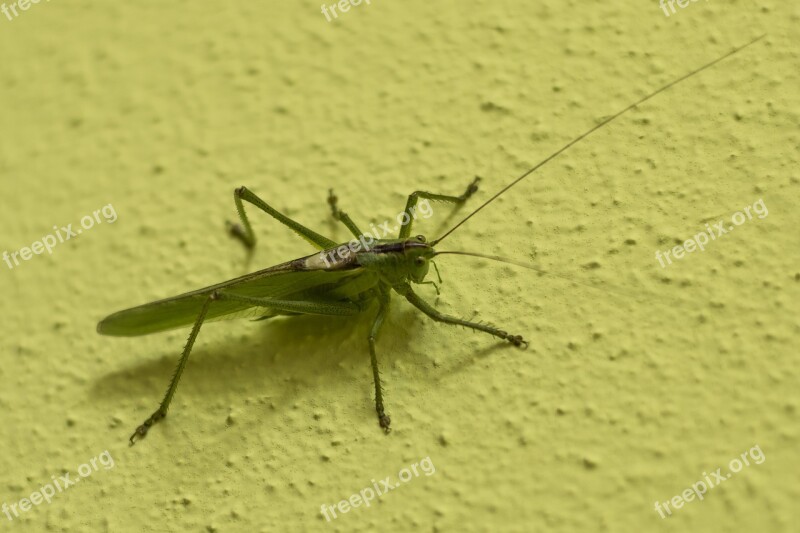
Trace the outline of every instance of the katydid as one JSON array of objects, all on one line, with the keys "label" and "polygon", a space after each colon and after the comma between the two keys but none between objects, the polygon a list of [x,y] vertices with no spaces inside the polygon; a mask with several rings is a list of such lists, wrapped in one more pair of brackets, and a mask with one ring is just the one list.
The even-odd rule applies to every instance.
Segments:
[{"label": "katydid", "polygon": [[[477,191],[477,178],[458,196],[416,191],[409,196],[404,211],[409,222],[403,225],[396,239],[376,239],[360,250],[345,254],[335,261],[325,259],[349,244],[338,243],[309,229],[279,212],[245,187],[236,188],[234,198],[241,224],[229,225],[230,233],[250,249],[257,242],[242,202],[248,202],[276,219],[321,251],[231,280],[198,290],[115,313],[102,320],[96,328],[100,334],[116,336],[138,336],[188,326],[192,328],[164,398],[154,413],[138,426],[130,438],[130,444],[145,436],[151,427],[165,417],[202,325],[207,321],[235,318],[247,316],[261,320],[281,316],[294,316],[302,314],[352,316],[377,306],[368,341],[375,392],[375,407],[380,427],[388,434],[391,421],[385,409],[375,341],[387,314],[391,293],[396,292],[424,314],[436,321],[486,333],[521,348],[529,344],[521,336],[487,324],[468,321],[441,313],[415,293],[411,284],[433,283],[425,280],[433,258],[442,254],[470,255],[535,268],[498,257],[459,251],[437,251],[435,247],[473,216],[522,180],[572,146],[625,113],[678,83],[708,68],[762,39],[764,35],[669,83],[603,120],[513,180],[438,238],[429,242],[423,235],[411,236],[414,211],[421,200],[461,205]],[[362,244],[364,235],[350,217],[340,209],[332,190],[328,199],[333,217],[344,225]]]}]

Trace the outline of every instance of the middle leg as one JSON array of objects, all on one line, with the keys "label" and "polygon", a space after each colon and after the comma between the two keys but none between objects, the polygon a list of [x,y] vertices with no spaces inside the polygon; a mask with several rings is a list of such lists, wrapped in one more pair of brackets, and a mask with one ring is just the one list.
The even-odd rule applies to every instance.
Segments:
[{"label": "middle leg", "polygon": [[444,314],[438,311],[428,303],[422,299],[407,285],[394,288],[402,295],[414,306],[434,320],[439,322],[467,327],[473,330],[484,332],[501,339],[506,340],[518,347],[523,347],[527,348],[528,344],[521,335],[511,335],[505,331],[487,324],[471,322]]},{"label": "middle leg", "polygon": [[378,333],[386,316],[388,310],[390,298],[388,293],[382,293],[379,298],[380,306],[369,335],[369,348],[375,388],[375,405],[380,427],[387,433],[391,432],[390,427],[391,418],[385,412],[383,401],[383,393],[376,353],[375,346]]}]

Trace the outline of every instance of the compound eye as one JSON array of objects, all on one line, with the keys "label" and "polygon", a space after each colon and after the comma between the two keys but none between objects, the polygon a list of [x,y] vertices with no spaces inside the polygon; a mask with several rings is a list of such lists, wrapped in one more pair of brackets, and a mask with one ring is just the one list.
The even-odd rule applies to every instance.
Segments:
[{"label": "compound eye", "polygon": [[417,265],[421,265],[420,266],[425,264],[425,259],[422,257],[417,257],[415,261]]},{"label": "compound eye", "polygon": [[416,238],[416,240],[422,243],[426,242],[426,240],[425,236],[421,235],[417,235]]}]

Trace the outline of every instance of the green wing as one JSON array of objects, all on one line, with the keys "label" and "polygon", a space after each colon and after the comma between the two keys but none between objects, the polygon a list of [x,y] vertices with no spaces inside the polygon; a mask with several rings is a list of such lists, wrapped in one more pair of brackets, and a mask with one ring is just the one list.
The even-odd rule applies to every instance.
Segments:
[{"label": "green wing", "polygon": [[[366,287],[371,284],[370,279],[360,283],[358,278],[368,277],[368,273],[361,268],[342,270],[297,270],[299,259],[202,289],[117,312],[103,319],[97,326],[98,333],[113,336],[139,336],[192,325],[196,320],[204,303],[213,291],[223,289],[228,293],[252,297],[297,300],[312,296],[317,300],[324,300],[327,293],[334,292],[328,298],[336,298],[337,289],[350,282]],[[267,308],[253,307],[248,303],[226,300],[213,302],[205,321],[249,317],[253,318],[274,316],[285,313],[271,311]]]}]

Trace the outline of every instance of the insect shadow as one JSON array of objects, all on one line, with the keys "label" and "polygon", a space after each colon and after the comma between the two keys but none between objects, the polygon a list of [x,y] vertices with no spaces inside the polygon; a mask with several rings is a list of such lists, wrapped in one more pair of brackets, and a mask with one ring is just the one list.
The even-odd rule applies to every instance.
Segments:
[{"label": "insect shadow", "polygon": [[[328,317],[308,315],[245,325],[235,333],[235,339],[211,340],[199,346],[188,371],[193,376],[183,394],[193,399],[208,398],[221,398],[234,403],[265,400],[285,406],[310,398],[313,403],[326,404],[324,397],[337,383],[356,384],[370,378],[369,359],[363,357],[364,341],[370,326],[369,312],[357,317]],[[92,399],[99,400],[111,397],[150,396],[162,378],[174,371],[174,353],[168,349],[159,356],[107,374],[94,383],[90,391]],[[424,321],[411,306],[395,305],[386,321],[389,326],[382,339],[391,350],[384,356],[389,368],[398,359],[413,364],[429,365],[430,361],[422,352],[410,349],[413,339],[402,332],[421,326]],[[374,409],[372,397],[366,390],[361,400],[365,414]],[[180,331],[170,335],[181,338]],[[221,330],[228,324],[215,326]],[[286,410],[277,408],[276,414]]]}]

